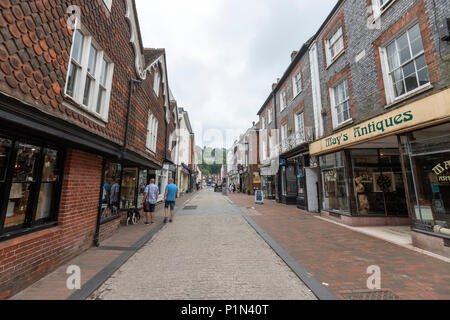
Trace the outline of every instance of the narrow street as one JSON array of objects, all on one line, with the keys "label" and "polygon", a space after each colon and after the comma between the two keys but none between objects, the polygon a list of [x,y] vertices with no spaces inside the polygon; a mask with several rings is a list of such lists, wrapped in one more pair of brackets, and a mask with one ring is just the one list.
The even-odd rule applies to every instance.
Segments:
[{"label": "narrow street", "polygon": [[204,299],[223,299],[227,300],[242,299],[277,299],[312,300],[317,298],[286,264],[266,243],[246,221],[238,208],[234,206],[221,194],[208,189],[200,192],[188,203],[178,211],[173,223],[169,223],[109,278],[89,299],[109,300],[114,299],[145,299],[158,300],[189,299],[193,300]]}]

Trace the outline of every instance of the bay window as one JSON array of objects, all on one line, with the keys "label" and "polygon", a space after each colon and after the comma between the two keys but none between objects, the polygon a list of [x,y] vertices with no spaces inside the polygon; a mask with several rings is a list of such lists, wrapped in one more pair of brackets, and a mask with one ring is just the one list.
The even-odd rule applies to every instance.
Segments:
[{"label": "bay window", "polygon": [[87,31],[82,28],[74,31],[69,67],[65,90],[65,94],[83,109],[107,122],[114,66],[106,54]]}]

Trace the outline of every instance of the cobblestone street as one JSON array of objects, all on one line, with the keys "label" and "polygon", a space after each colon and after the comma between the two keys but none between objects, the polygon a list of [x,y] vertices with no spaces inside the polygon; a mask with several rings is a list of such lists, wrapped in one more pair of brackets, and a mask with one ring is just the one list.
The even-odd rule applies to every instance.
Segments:
[{"label": "cobblestone street", "polygon": [[314,295],[287,265],[266,243],[245,220],[239,209],[231,205],[221,194],[206,190],[197,194],[176,216],[173,223],[166,225],[159,233],[131,258],[109,279],[95,292],[91,295],[90,299],[227,299],[263,299],[316,299]]}]

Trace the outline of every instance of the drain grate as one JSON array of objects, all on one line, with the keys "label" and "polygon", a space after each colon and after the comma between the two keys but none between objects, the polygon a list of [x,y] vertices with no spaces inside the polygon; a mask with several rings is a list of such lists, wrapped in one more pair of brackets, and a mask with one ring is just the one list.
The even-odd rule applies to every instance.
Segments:
[{"label": "drain grate", "polygon": [[197,206],[186,206],[182,209],[185,210],[195,210],[199,207]]},{"label": "drain grate", "polygon": [[345,300],[399,300],[400,298],[391,291],[385,290],[374,290],[366,291],[368,290],[364,291],[356,291],[348,293],[341,293]]}]

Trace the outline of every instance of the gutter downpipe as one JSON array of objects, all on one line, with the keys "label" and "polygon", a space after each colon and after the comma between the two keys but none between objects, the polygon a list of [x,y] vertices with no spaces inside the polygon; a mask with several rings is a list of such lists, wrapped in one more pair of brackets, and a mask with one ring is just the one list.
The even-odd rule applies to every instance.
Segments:
[{"label": "gutter downpipe", "polygon": [[[121,152],[119,156],[119,160],[122,160],[124,158],[124,154],[126,150],[128,135],[129,127],[130,113],[132,105],[133,83],[141,84],[143,80],[130,79],[129,84],[129,92],[127,112],[125,132],[124,139],[124,143]],[[101,207],[100,203],[101,203],[102,192],[100,192],[99,207],[96,224],[96,228],[94,238],[94,244],[96,247],[100,247],[99,237],[101,218]],[[103,183],[104,177],[105,160],[103,160],[102,171],[102,179],[101,184]]]}]

